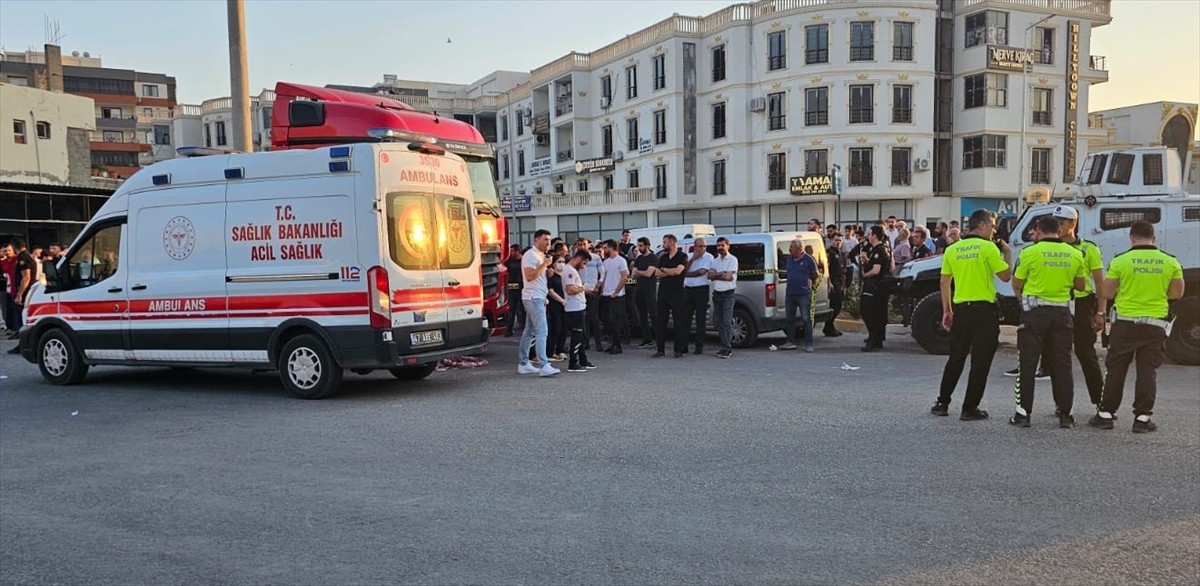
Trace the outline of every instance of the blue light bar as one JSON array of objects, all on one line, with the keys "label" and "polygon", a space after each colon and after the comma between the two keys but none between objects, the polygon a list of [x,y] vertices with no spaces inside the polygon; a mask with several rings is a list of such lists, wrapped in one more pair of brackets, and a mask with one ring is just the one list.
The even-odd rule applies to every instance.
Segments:
[{"label": "blue light bar", "polygon": [[225,169],[224,174],[226,179],[242,179],[244,176],[244,170],[241,168],[228,168],[230,169]]},{"label": "blue light bar", "polygon": [[339,146],[330,148],[330,158],[344,158],[350,156],[350,146]]},{"label": "blue light bar", "polygon": [[350,165],[349,161],[331,161],[329,164],[329,168],[330,172],[348,172],[350,169]]},{"label": "blue light bar", "polygon": [[169,174],[162,174],[160,175],[154,175],[152,178],[153,185],[169,185],[171,182]]}]

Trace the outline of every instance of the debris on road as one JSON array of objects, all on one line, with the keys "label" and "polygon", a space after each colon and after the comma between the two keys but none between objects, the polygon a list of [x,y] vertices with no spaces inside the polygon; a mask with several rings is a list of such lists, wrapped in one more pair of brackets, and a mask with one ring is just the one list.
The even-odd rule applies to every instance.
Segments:
[{"label": "debris on road", "polygon": [[861,367],[854,366],[848,365],[848,364],[844,362],[842,366],[840,368],[844,371],[856,371],[860,369]]},{"label": "debris on road", "polygon": [[465,356],[461,357],[443,359],[439,361],[436,367],[436,371],[443,372],[453,368],[474,368],[488,366],[489,362],[486,359],[474,357]]}]

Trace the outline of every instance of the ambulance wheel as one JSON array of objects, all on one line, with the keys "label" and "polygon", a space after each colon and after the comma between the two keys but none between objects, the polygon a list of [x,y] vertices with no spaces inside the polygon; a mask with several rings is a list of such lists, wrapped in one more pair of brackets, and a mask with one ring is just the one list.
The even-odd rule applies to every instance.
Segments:
[{"label": "ambulance wheel", "polygon": [[950,351],[949,334],[942,326],[942,304],[940,291],[930,294],[919,300],[913,310],[911,320],[911,334],[915,341],[930,354],[939,355],[948,355]]},{"label": "ambulance wheel", "polygon": [[743,308],[739,307],[734,310],[732,320],[732,326],[731,345],[737,348],[747,348],[751,347],[756,343],[758,335],[758,330],[757,325],[749,312]]},{"label": "ambulance wheel", "polygon": [[82,381],[88,371],[89,367],[83,360],[82,356],[69,336],[60,329],[55,328],[48,331],[42,335],[38,343],[37,355],[39,368],[42,375],[48,382],[57,385],[73,385]]},{"label": "ambulance wheel", "polygon": [[1200,297],[1193,296],[1176,301],[1173,308],[1176,318],[1171,335],[1167,340],[1165,346],[1165,353],[1173,362],[1183,365],[1200,365]]},{"label": "ambulance wheel", "polygon": [[333,359],[332,354],[320,338],[309,333],[291,338],[284,346],[279,355],[278,369],[282,383],[286,390],[295,397],[305,399],[318,399],[326,397],[336,392],[343,376],[343,370]]},{"label": "ambulance wheel", "polygon": [[397,367],[389,369],[389,372],[396,378],[403,381],[415,381],[425,379],[435,371],[437,363],[431,363],[413,367]]}]

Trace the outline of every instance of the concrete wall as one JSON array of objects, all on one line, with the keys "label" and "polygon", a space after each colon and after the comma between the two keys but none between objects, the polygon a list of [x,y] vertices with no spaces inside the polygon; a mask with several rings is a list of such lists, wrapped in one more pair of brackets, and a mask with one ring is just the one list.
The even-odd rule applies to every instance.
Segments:
[{"label": "concrete wall", "polygon": [[[24,183],[70,185],[77,176],[82,177],[72,165],[72,156],[78,158],[82,154],[90,178],[90,154],[81,150],[79,143],[70,148],[72,134],[68,129],[76,129],[85,133],[95,128],[93,99],[0,83],[0,150],[0,180]],[[25,124],[24,143],[18,143],[14,131],[13,120],[23,120]],[[50,124],[50,138],[38,139],[37,122],[45,122]]]}]

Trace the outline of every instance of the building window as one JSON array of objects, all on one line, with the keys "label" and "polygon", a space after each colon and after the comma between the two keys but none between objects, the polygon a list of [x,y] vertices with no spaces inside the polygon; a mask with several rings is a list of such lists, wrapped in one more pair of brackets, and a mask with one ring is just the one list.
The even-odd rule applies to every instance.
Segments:
[{"label": "building window", "polygon": [[633,169],[627,172],[627,184],[628,188],[640,188],[640,174],[638,169]]},{"label": "building window", "polygon": [[849,186],[873,186],[873,148],[852,148],[849,150],[850,158],[850,171]]},{"label": "building window", "polygon": [[1031,48],[1035,51],[1035,62],[1039,64],[1053,64],[1054,60],[1054,28],[1038,27],[1034,31],[1033,44]]},{"label": "building window", "polygon": [[[204,127],[205,142],[205,146],[210,148],[213,146],[212,135],[212,131],[211,124],[205,124]],[[104,133],[105,141],[108,141],[108,137],[110,133],[107,131]]]},{"label": "building window", "polygon": [[851,34],[850,61],[870,61],[874,60],[874,22],[851,22]]},{"label": "building window", "polygon": [[828,125],[828,87],[819,87],[805,89],[805,126]]},{"label": "building window", "polygon": [[143,92],[142,93],[143,97],[159,97],[159,86],[152,84],[143,84],[142,88]]},{"label": "building window", "polygon": [[912,148],[891,148],[891,186],[910,186],[912,173]]},{"label": "building window", "polygon": [[713,120],[712,135],[713,139],[725,138],[726,134],[726,104],[722,102],[713,105]]},{"label": "building window", "polygon": [[964,109],[969,109],[987,106],[1007,107],[1007,89],[1008,75],[997,73],[983,73],[964,77]]},{"label": "building window", "polygon": [[653,57],[653,70],[654,74],[653,87],[654,90],[660,90],[665,88],[666,84],[665,55],[660,54]]},{"label": "building window", "polygon": [[555,183],[553,187],[554,193],[560,195],[565,193],[565,187],[563,183]]},{"label": "building window", "polygon": [[786,92],[768,93],[768,130],[781,130],[786,128],[786,110],[785,106],[786,100]]},{"label": "building window", "polygon": [[510,179],[510,158],[508,154],[501,154],[501,175],[503,179]]},{"label": "building window", "polygon": [[611,103],[612,93],[612,80],[610,75],[606,75],[601,78],[601,97],[607,102]]},{"label": "building window", "polygon": [[898,61],[913,61],[914,55],[913,30],[914,24],[910,22],[895,22],[893,25],[893,60]]},{"label": "building window", "polygon": [[635,66],[626,67],[627,95],[627,99],[633,99],[637,97],[637,67]]},{"label": "building window", "polygon": [[726,49],[724,44],[713,48],[711,52],[712,56],[712,82],[718,82],[726,79]]},{"label": "building window", "polygon": [[589,181],[586,179],[582,179],[577,181],[577,192],[585,192],[589,191]]},{"label": "building window", "polygon": [[666,116],[665,110],[656,110],[654,113],[654,144],[665,144],[667,141]]},{"label": "building window", "polygon": [[1163,173],[1163,159],[1161,154],[1142,154],[1143,176],[1143,185],[1163,185],[1164,174]]},{"label": "building window", "polygon": [[874,104],[873,95],[873,85],[850,85],[849,118],[849,123],[873,123],[873,108]]},{"label": "building window", "polygon": [[517,170],[518,176],[523,177],[526,175],[526,168],[525,153],[523,150],[519,150],[517,154],[518,155],[517,159]]},{"label": "building window", "polygon": [[24,120],[13,119],[14,144],[27,144],[26,131],[26,124]]},{"label": "building window", "polygon": [[523,136],[525,127],[528,120],[522,114],[518,114],[515,121],[515,133],[517,137]]},{"label": "building window", "polygon": [[214,123],[216,134],[216,146],[226,146],[227,144],[226,126],[224,121],[218,121]]},{"label": "building window", "polygon": [[38,139],[51,139],[51,124],[46,121],[37,121],[35,124],[35,130]]},{"label": "building window", "polygon": [[636,118],[629,118],[627,121],[627,150],[632,153],[638,151],[639,136],[638,119]]},{"label": "building window", "polygon": [[781,190],[786,188],[787,178],[787,162],[785,153],[770,153],[768,156],[768,190]]},{"label": "building window", "polygon": [[768,71],[774,71],[786,68],[786,31],[777,31],[769,34],[769,50]]},{"label": "building window", "polygon": [[122,118],[122,110],[119,108],[102,107],[101,110],[102,118],[109,119],[117,119]]},{"label": "building window", "polygon": [[827,24],[807,26],[805,29],[806,35],[806,41],[805,54],[806,64],[815,64],[828,63],[828,48],[829,44],[828,31],[828,25]]},{"label": "building window", "polygon": [[965,17],[965,47],[968,48],[983,44],[1008,45],[1008,13],[988,10],[972,14]]},{"label": "building window", "polygon": [[607,157],[613,155],[613,130],[611,125],[606,125],[602,127],[602,156]]},{"label": "building window", "polygon": [[1032,93],[1032,124],[1038,126],[1048,126],[1052,125],[1052,113],[1053,93],[1052,89],[1046,88],[1033,88]]},{"label": "building window", "polygon": [[811,149],[805,151],[805,175],[829,175],[828,154],[828,149]]},{"label": "building window", "polygon": [[1049,184],[1051,171],[1050,167],[1052,154],[1052,149],[1044,148],[1033,148],[1032,153],[1031,173],[1030,180],[1031,184]]},{"label": "building window", "polygon": [[718,160],[713,162],[713,196],[726,195],[726,160]]},{"label": "building window", "polygon": [[667,170],[666,165],[656,165],[654,167],[655,195],[656,199],[665,199],[667,196]]},{"label": "building window", "polygon": [[607,191],[614,189],[614,178],[612,174],[608,174],[603,177],[603,182],[604,190]]},{"label": "building window", "polygon": [[913,87],[910,85],[893,85],[893,92],[892,117],[892,124],[912,123],[912,91]]},{"label": "building window", "polygon": [[509,139],[508,116],[501,116],[499,119],[499,123],[501,138],[502,141],[508,141]]},{"label": "building window", "polygon": [[171,145],[170,132],[171,127],[166,125],[154,125],[154,130],[155,144],[160,145]]},{"label": "building window", "polygon": [[963,170],[981,168],[1002,168],[1006,166],[1006,137],[999,135],[981,135],[963,138]]}]

